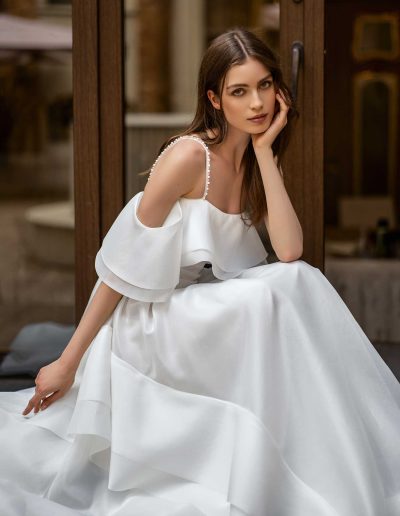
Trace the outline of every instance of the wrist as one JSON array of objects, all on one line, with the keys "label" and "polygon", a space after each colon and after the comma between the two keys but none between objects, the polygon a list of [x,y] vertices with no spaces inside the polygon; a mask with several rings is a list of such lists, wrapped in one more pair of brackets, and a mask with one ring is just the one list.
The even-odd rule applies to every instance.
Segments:
[{"label": "wrist", "polygon": [[80,360],[76,357],[74,357],[64,352],[63,352],[58,359],[61,366],[67,370],[69,372],[75,372],[77,369],[79,365]]},{"label": "wrist", "polygon": [[254,147],[254,151],[256,155],[260,155],[260,154],[264,155],[268,155],[273,156],[273,151],[271,146],[267,145],[265,145],[258,147]]},{"label": "wrist", "polygon": [[272,152],[272,145],[270,145],[270,144],[265,142],[260,145],[259,143],[258,145],[253,143],[254,152]]}]

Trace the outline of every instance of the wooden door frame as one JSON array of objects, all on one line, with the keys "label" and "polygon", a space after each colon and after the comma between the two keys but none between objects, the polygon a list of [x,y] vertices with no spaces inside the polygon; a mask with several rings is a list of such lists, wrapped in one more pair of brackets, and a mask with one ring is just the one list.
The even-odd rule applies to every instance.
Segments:
[{"label": "wooden door frame", "polygon": [[124,29],[123,1],[95,0],[72,0],[73,53],[73,123],[75,225],[75,322],[79,322],[97,277],[94,267],[95,257],[100,247],[103,238],[124,203],[124,159],[125,155],[124,134]]},{"label": "wooden door frame", "polygon": [[[73,45],[74,153],[75,201],[75,296],[76,300],[75,321],[79,321],[97,277],[94,268],[95,257],[104,236],[124,204],[125,195],[124,188],[125,152],[124,133],[125,99],[124,88],[124,0],[72,0]],[[305,59],[300,71],[298,90],[298,105],[300,116],[287,154],[283,163],[285,183],[303,228],[304,236],[304,252],[302,259],[323,270],[324,242],[323,137],[324,51],[324,0],[280,0],[280,36],[281,62],[285,78],[290,84],[291,46],[295,39],[303,42]]]},{"label": "wooden door frame", "polygon": [[284,76],[288,80],[291,76],[291,47],[294,40],[302,41],[304,48],[304,60],[300,70],[297,103],[300,114],[289,148],[282,165],[286,187],[302,226],[304,239],[304,251],[302,259],[324,271],[324,111],[324,79],[325,31],[324,0],[280,0],[280,38],[281,60]]}]

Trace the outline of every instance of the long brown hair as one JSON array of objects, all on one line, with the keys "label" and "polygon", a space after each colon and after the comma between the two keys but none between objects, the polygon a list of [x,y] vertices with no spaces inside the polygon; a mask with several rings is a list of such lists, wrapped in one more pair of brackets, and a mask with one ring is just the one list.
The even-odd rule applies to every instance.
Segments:
[{"label": "long brown hair", "polygon": [[[294,118],[299,116],[290,91],[283,80],[281,68],[277,57],[267,45],[253,33],[241,27],[237,27],[220,34],[210,44],[203,56],[198,77],[198,95],[196,112],[193,120],[187,129],[180,133],[171,137],[164,142],[159,151],[159,156],[167,145],[179,136],[195,133],[199,133],[204,142],[211,145],[221,143],[227,134],[228,125],[223,112],[222,103],[220,110],[215,110],[207,96],[207,91],[211,90],[218,95],[221,99],[227,73],[232,66],[242,64],[250,57],[257,59],[271,72],[276,92],[280,88],[289,107],[286,125],[280,132],[272,144],[273,155],[277,157],[277,166],[281,165],[282,157],[287,148]],[[267,212],[267,207],[264,188],[260,171],[251,140],[250,139],[243,157],[245,167],[240,199],[241,211],[246,211],[252,224],[259,224]],[[210,138],[206,131],[217,129],[216,137]],[[145,170],[141,175],[150,172]]]}]

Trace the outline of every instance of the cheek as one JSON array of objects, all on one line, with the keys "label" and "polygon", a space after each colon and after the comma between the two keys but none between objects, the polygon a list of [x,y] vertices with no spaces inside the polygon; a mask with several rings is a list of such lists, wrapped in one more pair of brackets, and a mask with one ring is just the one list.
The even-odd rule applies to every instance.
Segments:
[{"label": "cheek", "polygon": [[275,90],[271,88],[271,89],[266,91],[265,93],[264,100],[268,107],[274,107],[276,100],[277,102]]},{"label": "cheek", "polygon": [[240,114],[242,110],[241,101],[237,98],[231,99],[233,98],[227,98],[223,104],[225,116],[228,118],[234,118]]}]

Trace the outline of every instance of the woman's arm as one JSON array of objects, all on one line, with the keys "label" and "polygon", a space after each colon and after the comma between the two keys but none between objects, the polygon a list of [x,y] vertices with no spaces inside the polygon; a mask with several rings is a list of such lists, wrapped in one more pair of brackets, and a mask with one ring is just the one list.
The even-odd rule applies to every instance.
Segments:
[{"label": "woman's arm", "polygon": [[60,363],[65,365],[70,370],[76,370],[82,357],[101,327],[111,315],[122,297],[122,294],[114,290],[104,283],[101,282],[80,321],[71,339],[66,347],[60,357]]},{"label": "woman's arm", "polygon": [[256,157],[259,165],[265,191],[268,212],[265,218],[265,222],[271,241],[272,246],[279,260],[286,262],[295,260],[301,257],[303,250],[303,235],[301,226],[286,190],[281,173],[278,169],[274,159],[272,149],[263,147],[265,148],[255,150]]},{"label": "woman's arm", "polygon": [[253,148],[258,162],[264,186],[267,204],[267,214],[264,219],[270,238],[272,246],[279,260],[286,262],[296,260],[303,254],[303,235],[301,226],[286,190],[281,173],[278,169],[273,156],[272,143],[287,123],[287,115],[289,107],[286,103],[281,91],[275,94],[280,107],[266,132],[252,135]]},{"label": "woman's arm", "polygon": [[[65,350],[57,360],[40,369],[35,381],[36,385],[35,394],[29,401],[27,406],[23,412],[26,416],[33,408],[35,413],[41,409],[46,408],[64,395],[73,384],[76,371],[85,352],[102,326],[111,315],[122,297],[122,294],[116,291],[101,281],[82,317],[80,322]],[[151,228],[161,226],[173,205],[179,197],[191,191],[199,181],[204,181],[205,161],[204,150],[195,142],[188,140],[182,140],[169,150],[162,158],[155,168],[151,179],[146,186],[136,213],[141,223]]]},{"label": "woman's arm", "polygon": [[41,409],[46,408],[66,393],[73,384],[78,366],[83,355],[98,332],[100,328],[111,315],[122,296],[122,295],[101,282],[85,311],[77,328],[67,346],[59,358],[46,366],[41,368],[35,380],[36,387],[35,393],[29,401],[22,414],[25,415],[29,414],[32,410],[36,413]]}]

